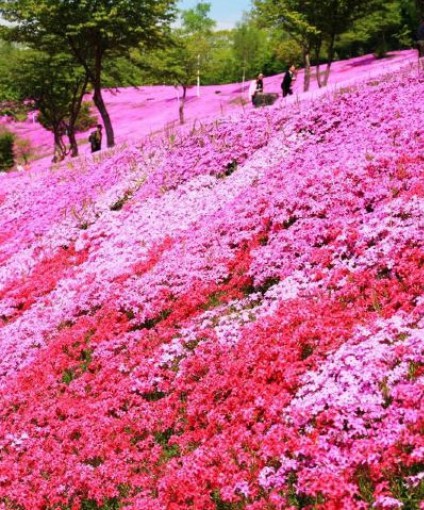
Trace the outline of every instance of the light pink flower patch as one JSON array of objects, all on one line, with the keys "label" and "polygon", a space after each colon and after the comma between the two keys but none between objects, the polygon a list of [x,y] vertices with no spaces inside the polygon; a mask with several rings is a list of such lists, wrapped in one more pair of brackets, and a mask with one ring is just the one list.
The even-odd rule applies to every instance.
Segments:
[{"label": "light pink flower patch", "polygon": [[[390,509],[422,506],[424,445],[424,235],[423,80],[416,69],[399,68],[412,54],[397,54],[383,66],[370,57],[337,64],[335,76],[363,78],[356,89],[352,83],[313,101],[289,102],[261,110],[249,109],[171,136],[143,138],[140,143],[53,168],[40,164],[29,171],[0,176],[0,509],[40,510],[126,507],[147,510],[236,508],[250,510],[304,509],[335,510]],[[377,74],[391,69],[398,65],[396,75]]]}]

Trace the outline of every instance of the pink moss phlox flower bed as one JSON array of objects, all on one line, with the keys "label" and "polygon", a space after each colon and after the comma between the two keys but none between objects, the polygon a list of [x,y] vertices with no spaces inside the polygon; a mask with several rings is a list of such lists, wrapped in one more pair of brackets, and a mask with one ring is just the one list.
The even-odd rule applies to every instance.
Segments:
[{"label": "pink moss phlox flower bed", "polygon": [[[143,135],[155,134],[164,130],[172,132],[178,124],[178,102],[182,90],[169,85],[167,86],[150,86],[132,87],[107,90],[103,92],[115,130],[117,143],[137,143]],[[187,90],[187,99],[184,110],[188,125],[197,127],[206,121],[212,121],[219,115],[225,115],[235,112],[241,112],[252,109],[248,96],[249,81],[242,83],[202,86],[199,90],[201,96],[197,97],[197,88],[193,86]],[[417,63],[417,53],[413,50],[390,52],[387,58],[378,59],[371,55],[367,55],[333,63],[328,86],[331,90],[340,83],[355,82],[360,79],[368,79],[375,75],[394,70],[409,63]],[[50,161],[53,144],[53,135],[35,122],[37,112],[31,112],[25,122],[10,123],[7,118],[0,117],[0,123],[6,122],[8,127],[21,137],[30,140],[36,157],[41,158],[47,155]],[[303,93],[303,73],[301,69],[293,88],[296,95],[286,101],[297,100],[298,94],[303,98],[314,97],[326,91],[324,89],[318,90],[315,77],[316,71],[312,67],[312,79],[309,93]],[[283,74],[265,77],[265,91],[281,93],[280,86]],[[80,144],[80,154],[89,154],[88,132],[76,134]],[[92,102],[92,96],[88,93],[84,101]],[[46,166],[46,160],[42,160],[42,165]],[[94,108],[93,115],[97,115]]]},{"label": "pink moss phlox flower bed", "polygon": [[242,112],[182,131],[58,166],[0,176],[0,510],[82,510],[126,508],[136,510],[296,510],[424,509],[424,128],[424,76],[413,67],[391,75],[377,76],[310,101]]}]

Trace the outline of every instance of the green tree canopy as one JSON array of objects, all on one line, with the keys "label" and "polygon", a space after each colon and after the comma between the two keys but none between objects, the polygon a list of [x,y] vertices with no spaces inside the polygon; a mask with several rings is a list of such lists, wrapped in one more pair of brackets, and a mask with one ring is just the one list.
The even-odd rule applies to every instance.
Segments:
[{"label": "green tree canopy", "polygon": [[82,67],[75,64],[67,53],[50,53],[28,49],[21,51],[11,72],[14,77],[14,87],[22,100],[32,100],[39,113],[38,119],[45,128],[54,133],[54,160],[62,160],[66,153],[66,147],[63,141],[63,136],[67,133],[71,143],[72,155],[77,155],[78,151],[74,131],[87,83],[87,77]]},{"label": "green tree canopy", "polygon": [[318,85],[326,85],[331,65],[334,58],[334,49],[336,37],[349,29],[356,20],[372,9],[379,0],[322,0],[318,2],[314,0],[255,0],[256,11],[260,19],[269,25],[279,26],[293,37],[302,49],[305,66],[305,90],[309,88],[310,66],[310,54],[313,52],[319,65],[321,51],[324,46],[327,54],[327,68],[323,80],[318,69],[317,73]]},{"label": "green tree canopy", "polygon": [[17,58],[19,51],[15,46],[8,42],[0,39],[0,101],[14,101],[19,99],[14,86],[13,78],[11,75],[10,70]]},{"label": "green tree canopy", "polygon": [[[384,3],[369,14],[357,20],[353,25],[350,30],[341,35],[339,40],[336,44],[336,48],[343,51],[346,47],[356,49],[355,53],[365,52],[372,52],[378,57],[383,57],[390,48],[402,46],[402,41],[406,43],[411,40],[408,36],[409,30],[402,16],[401,2],[398,0],[393,0]],[[350,56],[349,52],[346,56]]]},{"label": "green tree canopy", "polygon": [[146,57],[141,54],[139,63],[151,80],[169,83],[182,88],[182,93],[179,97],[179,115],[180,123],[184,124],[184,107],[188,88],[196,84],[201,68],[203,72],[209,63],[208,57],[211,49],[212,32],[215,22],[209,18],[210,4],[205,2],[200,2],[192,9],[182,11],[181,16],[182,23],[180,27],[173,30],[171,43]]},{"label": "green tree canopy", "polygon": [[266,26],[274,27],[290,35],[300,47],[305,67],[304,90],[308,90],[310,82],[310,70],[311,64],[310,57],[314,42],[320,31],[312,23],[315,2],[307,0],[254,0],[255,12],[258,19]]},{"label": "green tree canopy", "polygon": [[267,39],[267,35],[264,30],[259,28],[250,18],[245,17],[243,21],[237,25],[233,33],[233,50],[238,71],[239,76],[243,78],[243,82],[246,78],[252,78],[262,72],[268,51]]},{"label": "green tree canopy", "polygon": [[102,117],[106,132],[108,146],[114,146],[114,135],[111,121],[101,94],[104,60],[109,56],[127,55],[132,47],[142,44],[144,51],[162,44],[168,33],[169,25],[175,16],[175,0],[80,0],[76,1],[62,0],[0,0],[0,12],[5,19],[15,24],[14,33],[15,39],[34,44],[41,50],[45,45],[50,46],[49,37],[58,37],[65,43],[76,60],[85,70],[94,90],[93,99]]},{"label": "green tree canopy", "polygon": [[195,7],[190,9],[184,10],[181,12],[182,26],[185,32],[190,33],[208,34],[212,31],[216,24],[216,22],[209,17],[211,7],[210,3],[201,1],[197,3]]}]

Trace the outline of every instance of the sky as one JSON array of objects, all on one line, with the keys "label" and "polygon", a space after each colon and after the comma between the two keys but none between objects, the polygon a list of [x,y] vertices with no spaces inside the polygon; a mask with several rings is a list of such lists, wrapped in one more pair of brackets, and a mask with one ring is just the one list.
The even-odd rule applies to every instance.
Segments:
[{"label": "sky", "polygon": [[[229,28],[233,28],[238,21],[241,21],[242,17],[244,11],[249,11],[251,8],[251,0],[204,0],[211,4],[210,17],[217,22],[217,28],[222,29]],[[180,0],[177,6],[181,9],[189,9],[195,7],[199,0]]]}]

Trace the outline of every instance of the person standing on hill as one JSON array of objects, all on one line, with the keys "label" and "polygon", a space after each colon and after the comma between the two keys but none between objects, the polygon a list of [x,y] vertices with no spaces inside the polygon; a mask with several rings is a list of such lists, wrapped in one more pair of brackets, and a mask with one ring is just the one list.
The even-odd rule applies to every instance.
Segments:
[{"label": "person standing on hill", "polygon": [[252,81],[250,86],[249,89],[249,95],[251,99],[252,103],[252,104],[256,106],[258,95],[262,94],[264,91],[263,75],[264,74],[260,73],[257,78],[257,79]]},{"label": "person standing on hill", "polygon": [[255,92],[258,93],[263,93],[264,91],[264,86],[263,79],[264,77],[262,73],[260,73],[257,78],[256,81],[256,88]]},{"label": "person standing on hill", "polygon": [[288,95],[293,95],[292,84],[296,79],[296,69],[295,65],[291,65],[286,72],[284,76],[283,80],[281,84],[282,94],[284,98]]},{"label": "person standing on hill", "polygon": [[102,125],[98,124],[95,131],[92,132],[89,137],[89,141],[91,146],[91,152],[93,153],[101,150],[102,138]]},{"label": "person standing on hill", "polygon": [[417,31],[417,36],[416,34],[417,42],[417,46],[419,58],[421,60],[424,56],[424,17],[421,21]]}]

